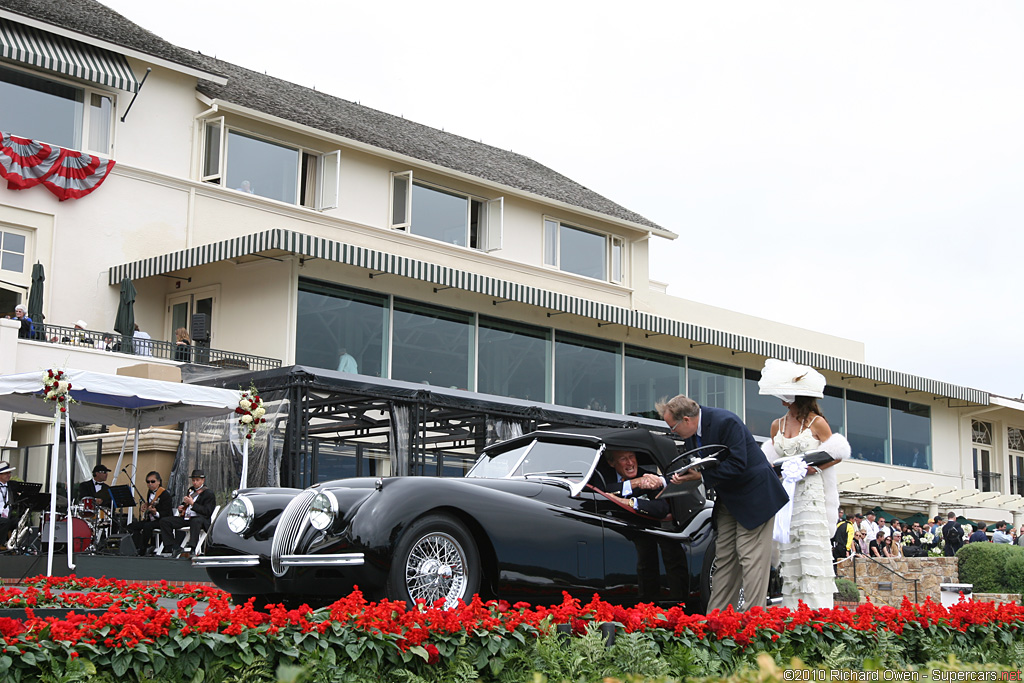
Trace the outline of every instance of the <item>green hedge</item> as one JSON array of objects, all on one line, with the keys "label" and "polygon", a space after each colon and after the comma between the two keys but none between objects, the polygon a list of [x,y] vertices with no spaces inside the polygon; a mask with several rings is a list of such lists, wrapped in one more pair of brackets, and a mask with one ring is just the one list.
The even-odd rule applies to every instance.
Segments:
[{"label": "green hedge", "polygon": [[968,544],[959,550],[957,554],[960,582],[972,584],[974,592],[1024,594],[1024,547],[1012,545],[981,542]]}]

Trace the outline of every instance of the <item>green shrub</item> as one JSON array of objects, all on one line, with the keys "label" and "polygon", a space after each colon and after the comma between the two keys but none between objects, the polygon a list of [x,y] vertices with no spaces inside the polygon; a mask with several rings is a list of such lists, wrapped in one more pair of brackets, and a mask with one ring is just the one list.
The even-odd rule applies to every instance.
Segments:
[{"label": "green shrub", "polygon": [[839,578],[835,578],[836,592],[839,600],[850,602],[858,602],[860,597],[859,591],[855,583],[849,579]]},{"label": "green shrub", "polygon": [[[1024,558],[1024,548],[1012,545],[981,542],[967,544],[957,552],[960,582],[972,584],[974,592],[991,593],[1021,593],[1024,589],[1021,570],[1017,569],[1020,558]],[[1010,577],[1009,570],[1015,571],[1014,577]]]}]

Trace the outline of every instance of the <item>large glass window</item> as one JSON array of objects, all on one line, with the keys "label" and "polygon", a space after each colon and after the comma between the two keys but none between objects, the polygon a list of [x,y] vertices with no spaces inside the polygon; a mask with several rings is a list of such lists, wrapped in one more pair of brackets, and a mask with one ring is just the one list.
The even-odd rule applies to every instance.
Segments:
[{"label": "large glass window", "polygon": [[845,414],[844,391],[842,388],[827,386],[823,390],[824,396],[818,402],[824,416],[828,422],[831,430],[834,433],[845,434]]},{"label": "large glass window", "polygon": [[555,339],[555,404],[607,412],[620,412],[619,399],[621,392],[621,358],[620,345],[602,340],[557,332]]},{"label": "large glass window", "polygon": [[381,377],[386,376],[386,335],[388,316],[388,301],[386,296],[323,283],[299,281],[296,350],[296,364]]},{"label": "large glass window", "polygon": [[0,67],[0,125],[4,131],[20,136],[75,150],[92,151],[109,156],[111,134],[113,103],[110,95],[39,77],[29,72]]},{"label": "large glass window", "polygon": [[226,187],[292,204],[297,203],[298,181],[300,154],[298,149],[255,137],[232,129],[228,135]]},{"label": "large glass window", "polygon": [[886,398],[849,390],[847,390],[846,397],[848,428],[847,437],[851,447],[853,458],[883,463],[889,462],[889,419],[888,402]]},{"label": "large glass window", "polygon": [[551,333],[549,329],[536,328],[516,323],[481,317],[479,321],[478,334],[478,390],[484,393],[543,402],[550,402],[551,370]]},{"label": "large glass window", "polygon": [[393,319],[392,364],[392,378],[436,386],[474,390],[471,381],[474,362],[473,349],[473,318],[470,314],[406,301],[395,300]]},{"label": "large glass window", "polygon": [[760,371],[747,369],[744,373],[744,388],[745,404],[744,419],[747,426],[754,435],[759,436],[770,437],[772,422],[783,415],[786,411],[779,398],[774,396],[760,395],[759,390]]},{"label": "large glass window", "polygon": [[993,423],[977,420],[972,420],[972,457],[975,473],[975,485],[978,490],[989,492],[999,490],[1000,474],[993,471],[993,464],[992,447],[994,443],[993,434]]},{"label": "large glass window", "polygon": [[923,469],[931,469],[931,445],[930,412],[929,406],[892,398],[890,402],[891,409],[892,437],[892,464]]},{"label": "large glass window", "polygon": [[625,414],[661,419],[654,407],[656,402],[665,398],[670,398],[685,392],[685,357],[661,353],[633,347],[626,347],[624,360],[626,393],[625,400]]},{"label": "large glass window", "polygon": [[553,219],[544,219],[544,263],[558,268],[563,271],[601,280],[619,282],[623,279],[625,245],[623,240],[569,225]]},{"label": "large glass window", "polygon": [[701,360],[690,359],[688,366],[688,396],[701,405],[727,409],[738,415],[742,414],[743,390],[742,369]]},{"label": "large glass window", "polygon": [[406,230],[414,234],[455,245],[488,251],[493,251],[501,248],[503,199],[485,200],[462,193],[413,180],[411,171],[392,174],[391,225],[393,229]]}]

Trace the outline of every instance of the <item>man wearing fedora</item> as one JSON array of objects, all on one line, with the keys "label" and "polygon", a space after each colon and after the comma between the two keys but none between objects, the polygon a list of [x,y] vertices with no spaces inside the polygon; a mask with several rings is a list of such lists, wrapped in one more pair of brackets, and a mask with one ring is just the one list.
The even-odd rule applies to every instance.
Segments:
[{"label": "man wearing fedora", "polygon": [[97,464],[92,471],[92,479],[83,482],[79,485],[74,501],[78,502],[85,498],[96,498],[101,508],[106,508],[110,506],[111,502],[111,496],[109,490],[109,486],[105,483],[108,474],[111,470],[102,464]]},{"label": "man wearing fedora", "polygon": [[173,541],[170,553],[175,558],[183,555],[182,545],[184,538],[183,528],[188,527],[191,546],[195,547],[202,531],[210,528],[212,515],[216,505],[216,496],[205,484],[205,471],[195,468],[191,474],[191,486],[178,509],[178,516],[160,518],[159,528],[165,545]]},{"label": "man wearing fedora", "polygon": [[16,526],[18,521],[13,511],[13,505],[15,496],[9,485],[12,474],[16,468],[6,461],[0,461],[0,545],[6,546],[9,535]]}]

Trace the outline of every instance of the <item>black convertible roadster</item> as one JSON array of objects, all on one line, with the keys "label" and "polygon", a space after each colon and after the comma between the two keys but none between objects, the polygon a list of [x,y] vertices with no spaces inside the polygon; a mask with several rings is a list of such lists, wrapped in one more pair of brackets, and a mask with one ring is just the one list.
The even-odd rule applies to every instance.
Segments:
[{"label": "black convertible roadster", "polygon": [[202,553],[193,557],[193,564],[206,568],[212,580],[239,601],[255,595],[258,600],[324,604],[346,595],[357,585],[368,598],[457,602],[479,592],[482,598],[550,604],[561,600],[563,591],[586,601],[595,594],[612,603],[684,603],[690,611],[703,612],[709,595],[714,546],[710,502],[706,502],[702,486],[692,484],[667,499],[671,513],[659,519],[643,515],[606,492],[617,476],[602,456],[607,448],[635,451],[640,468],[664,473],[684,462],[673,439],[640,429],[582,429],[569,432],[537,431],[487,447],[464,478],[405,477],[344,479],[322,483],[306,489],[254,488],[242,490],[216,515]]}]

